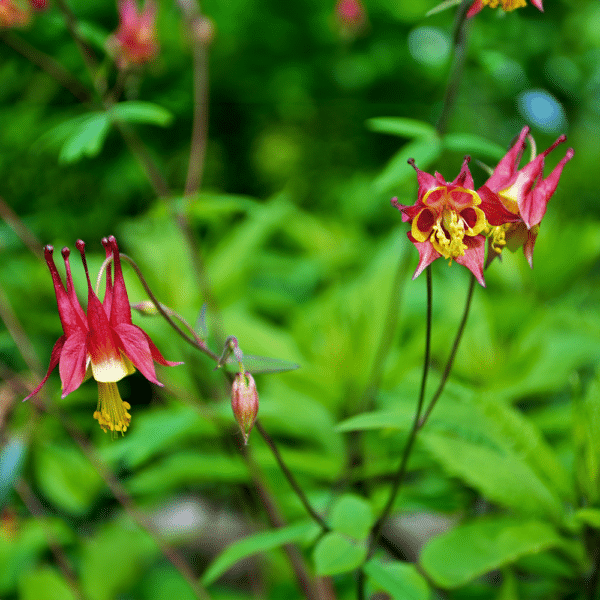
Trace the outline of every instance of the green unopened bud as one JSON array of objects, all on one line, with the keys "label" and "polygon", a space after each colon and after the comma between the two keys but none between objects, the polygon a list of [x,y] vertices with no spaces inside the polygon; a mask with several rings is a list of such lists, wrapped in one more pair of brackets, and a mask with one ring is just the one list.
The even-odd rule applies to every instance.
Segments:
[{"label": "green unopened bud", "polygon": [[243,373],[237,373],[232,385],[232,407],[235,418],[240,427],[241,432],[244,439],[244,443],[247,444],[250,432],[254,424],[259,407],[259,400],[255,382],[251,374],[247,372]]},{"label": "green unopened bud", "polygon": [[131,308],[135,310],[139,313],[144,316],[155,316],[159,314],[157,309],[153,302],[148,300],[131,305]]}]

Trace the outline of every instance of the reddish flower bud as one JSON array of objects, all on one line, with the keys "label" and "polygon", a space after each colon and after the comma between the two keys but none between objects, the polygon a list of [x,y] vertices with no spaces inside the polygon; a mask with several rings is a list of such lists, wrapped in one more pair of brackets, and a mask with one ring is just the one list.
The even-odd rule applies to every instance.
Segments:
[{"label": "reddish flower bud", "polygon": [[335,9],[335,14],[343,35],[348,36],[353,36],[361,31],[365,26],[367,22],[366,12],[360,0],[338,0]]},{"label": "reddish flower bud", "polygon": [[250,432],[254,424],[259,407],[259,400],[255,382],[251,374],[247,372],[243,373],[238,372],[236,375],[232,385],[232,407],[235,418],[240,427],[241,432],[244,439],[244,443],[247,444]]}]

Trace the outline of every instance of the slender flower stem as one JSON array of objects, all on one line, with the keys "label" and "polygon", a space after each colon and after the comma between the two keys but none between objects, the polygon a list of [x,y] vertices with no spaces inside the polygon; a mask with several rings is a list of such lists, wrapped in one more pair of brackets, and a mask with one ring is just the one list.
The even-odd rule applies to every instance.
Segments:
[{"label": "slender flower stem", "polygon": [[25,225],[21,219],[12,209],[4,199],[0,196],[0,217],[14,232],[28,249],[41,260],[44,257],[42,245],[30,229]]},{"label": "slender flower stem", "polygon": [[[334,600],[335,596],[331,587],[324,578],[316,581],[311,578],[306,567],[305,562],[301,554],[294,544],[285,544],[283,548],[287,555],[299,585],[306,596],[307,600]],[[251,456],[248,446],[241,446],[241,453],[248,467],[253,483],[254,488],[258,495],[272,527],[280,528],[286,525],[276,505],[272,495],[268,490],[261,472]]]},{"label": "slender flower stem", "polygon": [[161,315],[178,334],[191,345],[211,358],[215,362],[219,362],[219,356],[208,349],[202,340],[198,340],[196,336],[192,337],[186,334],[173,320],[153,293],[136,263],[128,256],[124,254],[120,254],[121,258],[130,264],[136,273],[149,298],[153,303]]},{"label": "slender flower stem", "polygon": [[92,96],[88,90],[77,78],[64,68],[64,66],[49,55],[39,50],[22,38],[11,31],[5,31],[0,34],[0,39],[31,62],[39,67],[47,73],[63,87],[82,103],[86,103],[92,100]]},{"label": "slender flower stem", "polygon": [[254,425],[270,449],[276,459],[279,466],[284,475],[302,503],[305,509],[316,523],[320,525],[324,532],[330,531],[330,527],[311,505],[306,495],[289,469],[285,463],[275,443],[263,427],[260,421],[256,420]]},{"label": "slender flower stem", "polygon": [[452,369],[454,361],[466,324],[470,308],[476,280],[475,276],[471,274],[469,286],[463,314],[454,342],[439,385],[430,402],[424,414],[418,423],[417,430],[419,430],[424,426],[428,419],[444,389]]},{"label": "slender flower stem", "polygon": [[426,340],[421,384],[418,402],[416,412],[410,432],[404,448],[399,467],[394,478],[391,491],[385,506],[379,518],[374,526],[369,549],[369,555],[372,555],[374,548],[378,545],[383,526],[391,511],[401,485],[405,477],[409,458],[418,432],[421,415],[423,409],[427,378],[429,369],[430,357],[431,328],[432,324],[432,284],[431,265],[426,268],[427,280]]}]

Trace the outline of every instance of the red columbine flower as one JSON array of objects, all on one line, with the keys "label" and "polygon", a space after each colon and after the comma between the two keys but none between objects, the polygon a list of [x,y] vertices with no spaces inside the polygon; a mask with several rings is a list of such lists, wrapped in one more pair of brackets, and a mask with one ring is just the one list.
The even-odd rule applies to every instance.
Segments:
[{"label": "red columbine flower", "polygon": [[335,11],[338,22],[344,28],[345,32],[351,34],[360,31],[366,22],[366,12],[360,0],[338,0],[336,4]]},{"label": "red columbine flower", "polygon": [[[527,4],[525,0],[475,0],[467,12],[467,18],[472,17],[481,11],[485,5],[491,8],[496,8],[500,4],[503,10],[508,12],[518,8],[525,7]],[[542,0],[531,0],[531,3],[543,12]]]},{"label": "red columbine flower", "polygon": [[28,7],[23,7],[18,3],[13,0],[0,0],[0,28],[22,27],[28,24],[31,18],[31,13]]},{"label": "red columbine flower", "polygon": [[[522,130],[516,142],[498,164],[492,175],[478,192],[484,201],[482,205],[490,225],[490,246],[498,255],[505,244],[512,252],[522,246],[526,257],[531,267],[534,246],[541,221],[546,211],[548,201],[555,191],[565,164],[574,156],[574,150],[570,147],[563,158],[545,180],[543,176],[544,162],[546,156],[560,144],[566,141],[566,136],[562,135],[543,153],[535,156],[535,143],[526,125]],[[528,137],[532,148],[532,159],[520,170],[519,165]]]},{"label": "red columbine flower", "polygon": [[87,317],[80,305],[75,292],[69,262],[70,249],[64,247],[62,253],[66,270],[66,290],[52,258],[53,246],[45,247],[45,257],[53,280],[60,317],[64,333],[57,341],[52,351],[49,368],[43,380],[25,400],[36,394],[42,387],[55,367],[59,366],[63,398],[78,388],[91,375],[98,382],[99,398],[97,409],[93,415],[104,431],[125,432],[130,423],[129,404],[121,399],[116,382],[138,369],[147,379],[158,385],[162,385],[156,378],[154,361],[166,366],[174,366],[181,363],[167,361],[142,329],[132,324],[130,307],[122,271],[118,246],[115,237],[111,236],[102,240],[108,258],[112,254],[114,265],[114,282],[110,265],[106,269],[106,292],[102,303],[92,289],[85,256],[85,243],[80,239],[76,245],[80,252],[87,279],[88,293]]},{"label": "red columbine flower", "polygon": [[437,173],[433,176],[418,169],[412,159],[408,161],[416,169],[419,186],[417,202],[412,207],[399,204],[397,198],[392,198],[392,204],[402,212],[402,220],[411,222],[411,230],[408,234],[409,239],[414,243],[419,253],[420,259],[413,278],[417,277],[426,267],[439,257],[454,260],[459,264],[466,266],[475,276],[481,285],[485,286],[483,275],[483,268],[485,249],[485,238],[482,234],[487,225],[484,212],[478,207],[481,203],[481,199],[475,191],[472,177],[468,168],[469,157],[465,157],[459,176],[451,183],[446,182],[441,174]]},{"label": "red columbine flower", "polygon": [[119,68],[125,68],[132,64],[142,64],[151,60],[156,54],[159,48],[156,38],[155,18],[156,14],[156,6],[152,0],[146,0],[144,7],[138,14],[136,0],[119,0],[118,10],[119,8],[120,25],[115,34],[110,38],[109,45],[114,51]]}]

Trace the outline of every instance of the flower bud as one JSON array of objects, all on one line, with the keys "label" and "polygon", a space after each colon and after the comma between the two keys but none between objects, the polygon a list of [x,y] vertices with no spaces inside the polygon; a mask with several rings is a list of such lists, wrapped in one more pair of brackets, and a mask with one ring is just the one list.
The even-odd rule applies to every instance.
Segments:
[{"label": "flower bud", "polygon": [[232,407],[235,418],[240,427],[241,432],[244,439],[244,443],[247,444],[250,432],[254,424],[259,407],[259,400],[255,382],[251,374],[247,372],[243,373],[237,373],[232,385]]},{"label": "flower bud", "polygon": [[147,301],[142,301],[138,303],[131,305],[131,308],[135,310],[140,314],[144,316],[155,316],[159,314],[158,310],[152,301],[146,300]]}]

